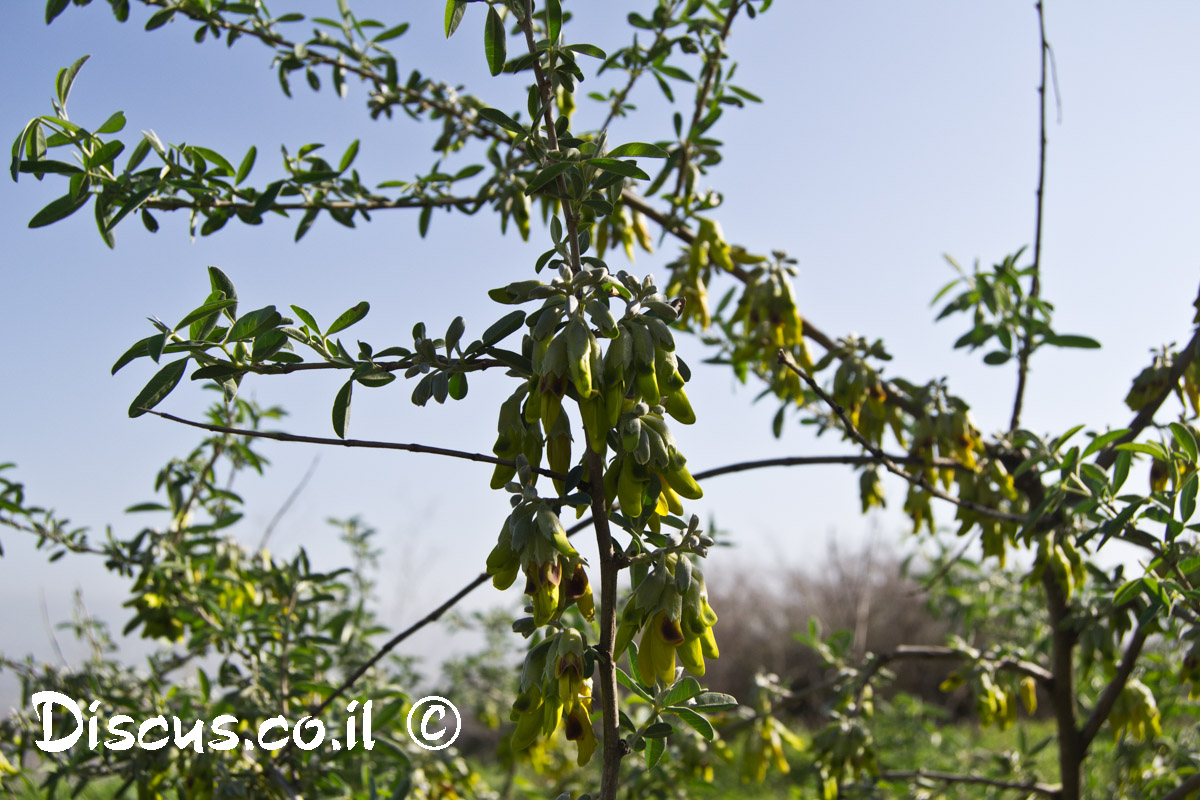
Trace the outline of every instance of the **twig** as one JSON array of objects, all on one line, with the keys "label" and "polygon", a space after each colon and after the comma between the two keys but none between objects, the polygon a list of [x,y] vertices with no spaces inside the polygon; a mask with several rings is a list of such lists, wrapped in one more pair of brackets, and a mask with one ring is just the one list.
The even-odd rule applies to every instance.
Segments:
[{"label": "twig", "polygon": [[607,504],[603,484],[604,458],[588,446],[587,461],[591,486],[593,519],[599,551],[601,580],[600,638],[599,645],[600,657],[597,672],[602,688],[602,707],[603,759],[601,781],[601,800],[614,800],[617,793],[621,760],[625,754],[624,744],[620,737],[616,669],[613,659],[616,623],[616,607],[619,567],[609,525]]},{"label": "twig", "polygon": [[[358,448],[399,450],[409,452],[430,454],[462,459],[476,462],[507,466],[516,466],[514,461],[481,454],[418,444],[386,442],[370,440],[348,439],[336,439],[297,435],[280,432],[268,432],[234,428],[189,420],[166,413],[147,409],[140,410],[174,422],[211,431],[255,438],[262,438],[280,441]],[[566,480],[567,476],[554,471],[535,467],[533,472],[553,479]]]},{"label": "twig", "polygon": [[312,477],[319,462],[320,458],[318,454],[312,460],[308,468],[302,478],[271,519],[264,532],[258,546],[258,550],[263,550],[277,525],[302,492]]},{"label": "twig", "polygon": [[1193,793],[1200,789],[1200,772],[1194,774],[1169,793],[1163,796],[1162,800],[1184,800],[1192,796]]},{"label": "twig", "polygon": [[1057,798],[1061,791],[1061,787],[1057,785],[1045,784],[1032,780],[1020,782],[989,778],[982,776],[955,774],[920,769],[908,771],[881,771],[877,779],[888,781],[934,780],[945,783],[982,785],[995,788],[1029,792]]},{"label": "twig", "polygon": [[1073,651],[1078,638],[1068,618],[1070,611],[1066,598],[1052,570],[1045,569],[1041,578],[1046,597],[1051,634],[1051,669],[1056,690],[1050,693],[1054,711],[1058,738],[1058,755],[1060,779],[1063,785],[1061,796],[1064,800],[1078,800],[1081,796],[1081,770],[1086,751],[1076,724],[1076,694],[1074,680]]},{"label": "twig", "polygon": [[1128,433],[1111,443],[1097,456],[1096,463],[1102,470],[1107,470],[1115,461],[1117,454],[1116,445],[1134,441],[1150,423],[1161,406],[1176,388],[1183,374],[1191,364],[1200,349],[1200,325],[1194,332],[1192,337],[1174,361],[1166,382],[1159,395],[1140,409],[1128,426]]},{"label": "twig", "polygon": [[[883,461],[874,455],[824,455],[822,456],[795,456],[740,462],[692,474],[696,480],[763,468],[781,466],[800,466],[842,464],[854,466],[877,465]],[[931,466],[965,470],[970,469],[954,459],[944,458],[934,458]],[[927,462],[918,456],[905,456],[887,455],[895,463],[910,463],[914,465],[923,465]]]},{"label": "twig", "polygon": [[[396,209],[415,209],[467,205],[481,205],[487,198],[477,197],[436,197],[432,198],[410,198],[278,203],[272,203],[268,209],[272,211],[303,210],[327,210],[374,211]],[[194,198],[190,200],[167,196],[151,196],[137,207],[163,211],[221,209],[235,212],[255,210],[255,203],[235,200]]]},{"label": "twig", "polygon": [[1025,523],[1026,517],[984,506],[951,495],[928,483],[923,476],[914,475],[902,469],[891,458],[859,432],[849,419],[842,406],[834,401],[805,371],[798,367],[790,354],[785,349],[780,349],[778,355],[779,362],[787,367],[799,377],[812,389],[819,399],[832,409],[851,438],[875,457],[887,470],[909,482],[933,496],[959,506],[967,510],[980,515],[1011,522]]},{"label": "twig", "polygon": [[1130,638],[1115,675],[1104,688],[1098,698],[1096,704],[1079,734],[1082,747],[1085,752],[1107,719],[1133,671],[1149,633],[1149,624],[1139,624]]},{"label": "twig", "polygon": [[1039,0],[1035,6],[1038,17],[1040,40],[1041,81],[1038,88],[1039,102],[1039,159],[1038,182],[1036,193],[1036,216],[1031,288],[1026,303],[1026,334],[1018,359],[1018,381],[1009,430],[1013,433],[1019,428],[1027,377],[1029,360],[1033,350],[1033,331],[1031,325],[1035,303],[1040,293],[1040,259],[1042,239],[1044,187],[1047,143],[1045,113],[1048,45],[1045,32],[1043,2]]},{"label": "twig", "polygon": [[[972,654],[959,649],[942,646],[899,645],[894,650],[875,655],[859,678],[865,684],[882,668],[893,661],[912,659],[918,660],[957,661],[971,658]],[[1054,674],[1036,663],[1005,657],[995,661],[997,668],[1030,677],[1039,682],[1049,692],[1053,692],[1055,684]],[[988,660],[986,654],[981,654],[981,658]]]},{"label": "twig", "polygon": [[682,207],[680,197],[691,160],[691,138],[703,116],[724,49],[724,44],[730,31],[733,20],[739,9],[739,0],[732,0],[721,30],[714,40],[710,49],[705,55],[705,64],[703,81],[697,93],[693,115],[686,137],[681,144],[681,154],[679,162],[677,179],[673,201],[677,209]]},{"label": "twig", "polygon": [[43,623],[47,636],[63,666],[66,667],[68,663],[59,644],[49,617],[45,596],[44,588],[39,588],[39,593],[40,609]]},{"label": "twig", "polygon": [[[349,690],[367,671],[405,640],[426,626],[439,619],[442,615],[479,586],[488,581],[490,577],[486,572],[479,575],[448,599],[424,617],[389,640],[377,650],[375,654],[351,674],[321,703],[312,710],[312,716],[317,717],[332,704],[332,702]],[[583,530],[591,524],[591,519],[584,519],[572,526],[567,532],[568,537]]]}]

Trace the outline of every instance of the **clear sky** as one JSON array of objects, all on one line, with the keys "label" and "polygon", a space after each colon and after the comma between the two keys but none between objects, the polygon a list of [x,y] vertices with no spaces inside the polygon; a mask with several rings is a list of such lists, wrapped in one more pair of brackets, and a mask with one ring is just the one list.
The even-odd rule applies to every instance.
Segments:
[{"label": "clear sky", "polygon": [[[941,254],[988,265],[1033,240],[1037,152],[1038,25],[1032,3],[777,2],[760,20],[740,20],[729,43],[741,83],[767,102],[725,115],[714,135],[726,142],[725,162],[707,178],[727,198],[718,217],[730,239],[760,253],[779,248],[800,259],[800,310],[828,333],[883,337],[895,357],[887,373],[921,381],[944,375],[971,404],[985,433],[1007,425],[1015,370],[989,367],[950,346],[964,329],[959,321],[933,325],[929,299],[952,275]],[[100,535],[107,523],[127,533],[143,522],[121,509],[150,498],[158,466],[192,446],[194,432],[154,418],[128,419],[124,409],[153,370],[141,361],[110,378],[109,366],[128,345],[151,332],[145,316],[179,317],[207,294],[206,265],[217,264],[235,280],[245,308],[296,302],[328,321],[358,300],[370,299],[373,311],[353,332],[377,346],[408,343],[415,321],[440,331],[459,313],[475,337],[501,312],[485,290],[529,275],[546,239],[536,228],[531,243],[499,236],[496,218],[436,215],[428,239],[419,239],[413,212],[381,213],[351,232],[323,218],[298,246],[292,242],[295,219],[249,228],[233,223],[214,236],[189,242],[185,216],[160,214],[161,231],[151,236],[133,219],[119,226],[115,251],[102,246],[89,210],[49,228],[27,230],[27,219],[62,191],[61,181],[0,182],[0,238],[5,244],[0,312],[9,365],[1,398],[0,461],[16,461],[32,501],[53,506]],[[1033,430],[1057,433],[1076,423],[1121,426],[1130,418],[1121,398],[1153,346],[1186,339],[1200,275],[1200,49],[1195,46],[1200,7],[1190,2],[1051,2],[1046,26],[1056,57],[1063,117],[1050,113],[1042,292],[1057,305],[1058,329],[1100,339],[1103,350],[1040,354],[1034,363],[1024,421]],[[39,1],[6,8],[9,43],[0,53],[5,82],[0,127],[14,137],[29,117],[48,112],[55,71],[90,52],[68,104],[72,118],[94,127],[119,108],[130,120],[125,135],[152,128],[166,141],[205,145],[235,158],[257,144],[256,186],[279,176],[278,147],[323,141],[334,155],[361,137],[358,167],[369,182],[410,178],[431,166],[435,127],[368,119],[358,85],[344,100],[297,85],[292,100],[282,97],[263,46],[192,43],[193,25],[178,21],[147,35],[141,9],[120,26],[102,2],[69,10],[47,28]],[[307,546],[318,565],[347,560],[323,519],[360,513],[379,529],[386,552],[380,590],[385,622],[405,626],[479,572],[506,510],[505,496],[487,490],[490,468],[416,455],[326,449],[312,483],[274,536],[273,550]],[[892,508],[870,521],[857,516],[857,482],[851,470],[807,468],[728,476],[709,483],[697,509],[731,531],[740,548],[713,560],[809,562],[822,557],[831,534],[857,541],[872,525],[899,539],[901,488],[891,484]],[[69,617],[73,589],[81,586],[90,611],[123,626],[125,585],[104,575],[101,563],[79,557],[48,565],[18,533],[0,530],[0,608],[0,652],[51,654],[36,605],[43,596],[51,620]],[[721,367],[702,367],[689,391],[701,422],[676,434],[696,471],[741,459],[847,451],[846,446],[790,425],[779,442],[769,435],[773,406],[750,404],[759,387],[741,387]],[[523,109],[523,91],[513,77],[488,78],[481,47],[482,9],[472,5],[457,37],[443,40],[440,3],[360,2],[351,3],[361,15],[414,24],[394,45],[402,66],[453,82],[500,108]],[[512,384],[492,375],[473,381],[466,402],[417,409],[403,384],[355,396],[352,436],[489,451],[497,406]],[[327,436],[337,375],[246,380],[242,391],[289,408],[288,431]],[[265,443],[275,467],[238,487],[251,503],[238,535],[252,544],[316,455],[316,448]],[[578,19],[565,35],[612,50],[625,40],[628,2],[565,2]],[[669,137],[671,111],[648,82],[633,98],[645,114],[612,129],[613,142]],[[208,399],[195,385],[177,389],[163,408],[195,419]],[[632,268],[659,273],[676,248],[669,242]],[[295,2],[310,15],[335,14],[335,2]],[[413,647],[435,657],[443,642],[434,631]],[[604,110],[584,104],[577,128],[599,123]],[[699,365],[704,352],[691,340],[681,345],[690,364]],[[502,600],[490,589],[471,599],[476,607]]]}]

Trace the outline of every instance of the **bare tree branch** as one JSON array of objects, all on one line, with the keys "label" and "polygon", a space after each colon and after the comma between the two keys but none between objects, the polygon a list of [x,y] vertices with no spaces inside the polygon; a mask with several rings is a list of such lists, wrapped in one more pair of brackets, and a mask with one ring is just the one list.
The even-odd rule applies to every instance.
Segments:
[{"label": "bare tree branch", "polygon": [[1185,800],[1193,795],[1193,793],[1200,789],[1200,771],[1192,775],[1175,789],[1163,796],[1162,800]]},{"label": "bare tree branch", "polygon": [[[1042,239],[1044,186],[1046,166],[1046,97],[1048,45],[1045,32],[1043,3],[1039,0],[1035,5],[1039,23],[1041,63],[1041,80],[1038,88],[1039,102],[1039,158],[1038,181],[1036,193],[1036,217],[1031,287],[1026,304],[1026,319],[1031,322],[1040,290],[1040,260]],[[1019,428],[1027,377],[1029,361],[1033,348],[1033,329],[1028,327],[1018,359],[1018,380],[1009,429],[1012,433]]]},{"label": "bare tree branch", "polygon": [[[960,661],[972,658],[972,654],[959,649],[942,646],[901,645],[893,650],[875,655],[868,664],[861,677],[864,682],[868,681],[881,669],[891,662],[911,659],[945,661]],[[1005,657],[995,661],[996,666],[1002,670],[1016,673],[1030,677],[1037,681],[1049,692],[1054,691],[1054,675],[1047,669],[1035,663]],[[981,658],[987,659],[986,654],[982,654]]]},{"label": "bare tree branch", "polygon": [[896,781],[929,780],[952,784],[970,784],[1017,791],[1031,792],[1051,797],[1058,797],[1061,792],[1061,786],[1041,783],[1033,780],[1020,782],[989,778],[981,776],[956,774],[921,769],[908,771],[883,771],[879,774],[878,779]]},{"label": "bare tree branch", "polygon": [[1149,624],[1139,624],[1130,639],[1114,676],[1104,688],[1098,698],[1095,706],[1079,733],[1079,738],[1085,752],[1109,716],[1116,702],[1127,683],[1136,665],[1149,633]]},{"label": "bare tree branch", "polygon": [[[280,441],[314,444],[352,448],[385,449],[437,455],[496,465],[515,466],[515,461],[479,454],[427,445],[352,439],[337,439],[297,435],[280,432],[268,432],[234,428],[189,420],[166,413],[147,409],[140,410],[177,423],[211,431],[255,438],[262,438]],[[535,467],[535,473],[554,479],[567,480],[566,476],[551,470]]]}]

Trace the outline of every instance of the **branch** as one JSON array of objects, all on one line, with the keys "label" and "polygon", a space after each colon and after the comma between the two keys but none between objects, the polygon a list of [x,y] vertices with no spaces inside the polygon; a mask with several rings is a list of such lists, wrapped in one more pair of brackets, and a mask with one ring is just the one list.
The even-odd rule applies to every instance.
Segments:
[{"label": "branch", "polygon": [[[267,210],[335,210],[370,211],[397,209],[422,209],[426,208],[467,205],[481,205],[487,198],[477,197],[436,197],[424,198],[377,199],[358,201],[316,201],[281,203],[273,202]],[[237,212],[249,212],[255,209],[255,203],[231,200],[195,198],[189,200],[175,197],[155,196],[144,201],[137,207],[161,211],[222,209]]]},{"label": "branch", "polygon": [[[882,463],[881,459],[873,455],[826,455],[822,456],[804,456],[782,457],[735,463],[694,473],[693,478],[697,480],[762,468],[782,466],[800,466],[842,464],[856,466],[877,465]],[[970,471],[968,467],[953,459],[945,458],[935,458],[931,465]],[[890,455],[886,457],[897,463],[910,463],[916,465],[924,465],[927,461],[917,456],[905,456]]]},{"label": "branch", "polygon": [[914,475],[904,470],[878,447],[861,434],[850,421],[841,405],[835,402],[805,371],[798,367],[792,357],[783,349],[779,349],[778,360],[796,374],[812,389],[819,399],[831,408],[842,423],[848,435],[857,443],[865,449],[889,471],[934,496],[977,514],[1005,521],[1023,523],[1027,520],[1024,516],[1001,511],[953,496],[929,484],[923,476]]},{"label": "branch", "polygon": [[[386,449],[437,455],[496,465],[515,466],[515,461],[485,455],[426,445],[353,439],[337,439],[297,435],[280,432],[268,432],[234,428],[189,420],[166,413],[147,409],[139,409],[145,413],[149,413],[177,423],[210,431],[234,435],[283,441],[355,448]],[[553,479],[566,480],[566,476],[557,472],[533,466],[533,472]]]},{"label": "branch", "polygon": [[1139,624],[1131,637],[1114,676],[1104,688],[1097,700],[1096,704],[1079,734],[1082,747],[1085,752],[1107,719],[1133,671],[1149,633],[1149,624]]},{"label": "branch", "polygon": [[[1039,100],[1039,159],[1038,182],[1036,193],[1036,216],[1031,288],[1026,304],[1027,324],[1032,321],[1035,302],[1040,293],[1040,261],[1043,221],[1043,209],[1047,138],[1046,133],[1046,91],[1048,42],[1045,34],[1043,1],[1038,0],[1036,7],[1039,26],[1041,53],[1041,81],[1038,88]],[[1018,381],[1009,430],[1014,433],[1019,427],[1027,376],[1029,360],[1033,350],[1033,331],[1029,326],[1018,360]]]},{"label": "branch", "polygon": [[1163,796],[1162,800],[1185,800],[1191,797],[1193,793],[1200,789],[1200,772],[1194,774],[1169,793]]},{"label": "branch", "polygon": [[[874,656],[861,676],[865,684],[881,669],[892,661],[911,659],[947,661],[967,660],[973,657],[971,653],[958,649],[942,646],[929,646],[901,645],[893,650]],[[1049,692],[1054,692],[1055,677],[1050,671],[1035,663],[1006,657],[995,661],[997,668],[1030,677],[1039,682]],[[988,660],[986,654],[981,654],[981,659]]]},{"label": "branch", "polygon": [[[317,717],[349,689],[373,666],[405,640],[426,626],[437,620],[454,605],[488,580],[490,577],[486,572],[479,575],[426,616],[389,640],[366,662],[345,679],[341,685],[327,698],[312,711],[312,716]],[[569,537],[583,530],[592,523],[590,519],[585,519],[572,526],[566,533]]]},{"label": "branch", "polygon": [[1200,347],[1200,325],[1194,332],[1192,337],[1173,363],[1164,387],[1156,398],[1142,407],[1130,423],[1126,434],[1113,442],[1097,456],[1096,463],[1101,469],[1106,470],[1114,463],[1117,453],[1115,447],[1120,444],[1131,442],[1148,426],[1161,406],[1176,388],[1183,374],[1192,363]]},{"label": "branch", "polygon": [[1056,691],[1051,694],[1057,729],[1059,772],[1063,786],[1061,797],[1065,800],[1079,800],[1081,796],[1081,769],[1086,752],[1076,722],[1073,652],[1077,639],[1075,631],[1070,628],[1069,609],[1066,598],[1052,570],[1045,569],[1041,578],[1046,595],[1051,634],[1051,661]]},{"label": "branch", "polygon": [[681,156],[679,162],[677,179],[673,201],[678,209],[680,205],[680,197],[691,161],[690,145],[692,136],[703,115],[724,48],[724,44],[730,31],[733,20],[739,9],[739,0],[732,0],[723,25],[711,48],[705,55],[704,81],[697,93],[693,115],[686,137],[681,144]]},{"label": "branch", "polygon": [[903,780],[907,781],[924,779],[953,784],[969,784],[1036,793],[1052,797],[1058,797],[1062,791],[1059,785],[1045,784],[1032,780],[1021,782],[1003,780],[971,775],[963,775],[919,769],[908,771],[882,771],[877,777],[882,780]]}]

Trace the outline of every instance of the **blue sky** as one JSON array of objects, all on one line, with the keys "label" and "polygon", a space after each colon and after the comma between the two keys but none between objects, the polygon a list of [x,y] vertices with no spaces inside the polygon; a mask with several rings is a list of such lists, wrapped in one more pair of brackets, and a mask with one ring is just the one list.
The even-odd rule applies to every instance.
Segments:
[{"label": "blue sky", "polygon": [[[964,330],[957,321],[934,325],[929,299],[952,275],[941,254],[988,265],[1032,241],[1037,163],[1038,26],[1032,3],[819,3],[778,0],[767,15],[736,25],[730,44],[740,83],[766,99],[765,104],[726,114],[715,134],[726,143],[726,161],[707,178],[727,199],[717,216],[730,239],[760,253],[781,248],[800,260],[800,310],[828,333],[883,337],[895,357],[888,373],[919,381],[946,375],[988,433],[1007,425],[1015,371],[987,367],[950,345]],[[245,306],[297,303],[326,321],[364,298],[373,311],[353,332],[377,345],[404,344],[417,320],[438,331],[459,313],[476,336],[500,313],[485,290],[528,275],[546,237],[535,228],[531,243],[500,236],[495,218],[436,215],[428,239],[417,237],[415,213],[392,211],[351,232],[324,219],[296,246],[293,219],[251,229],[232,223],[213,237],[189,241],[184,216],[162,214],[156,236],[131,220],[118,228],[116,250],[103,247],[88,211],[50,228],[27,230],[27,219],[62,191],[60,183],[0,182],[0,234],[6,246],[0,311],[10,367],[1,400],[0,461],[15,461],[33,501],[53,506],[100,534],[107,523],[128,532],[141,522],[121,509],[150,498],[155,470],[196,441],[192,432],[158,419],[127,419],[125,408],[152,371],[139,363],[110,378],[109,366],[128,345],[151,332],[145,316],[179,317],[207,294],[205,265],[217,264],[234,279]],[[1057,305],[1057,328],[1100,339],[1103,350],[1038,354],[1023,419],[1034,431],[1125,424],[1124,392],[1154,346],[1186,339],[1200,272],[1200,52],[1194,44],[1200,5],[1077,1],[1048,3],[1047,31],[1057,57],[1062,121],[1051,107],[1042,292]],[[359,168],[369,181],[409,178],[431,166],[435,127],[368,119],[359,86],[344,100],[297,85],[291,101],[281,95],[265,49],[250,42],[196,46],[182,21],[144,34],[145,12],[121,26],[99,1],[44,25],[40,2],[9,8],[10,43],[0,54],[6,80],[0,127],[14,137],[28,118],[48,111],[56,70],[90,52],[68,105],[72,118],[94,126],[120,108],[130,120],[125,135],[152,128],[166,141],[205,145],[235,158],[258,145],[257,185],[279,176],[278,147],[323,141],[334,155],[360,137]],[[505,497],[487,490],[490,469],[425,456],[326,449],[312,483],[272,540],[279,552],[305,545],[319,564],[346,560],[323,519],[360,513],[379,529],[385,549],[381,602],[387,623],[404,626],[479,572],[506,510]],[[857,542],[873,526],[899,539],[901,488],[891,484],[892,508],[867,521],[857,515],[857,480],[849,469],[806,469],[732,475],[711,482],[696,509],[734,533],[739,549],[715,554],[727,562],[816,562],[831,534]],[[741,387],[720,367],[703,367],[689,390],[701,422],[677,435],[696,470],[747,458],[843,452],[846,446],[790,425],[779,442],[769,436],[773,407],[750,404],[758,387]],[[52,620],[69,616],[73,588],[82,587],[90,610],[122,626],[124,586],[86,558],[49,565],[17,533],[1,531],[0,604],[30,610],[0,632],[0,652],[49,654],[46,634],[30,605],[43,595]],[[523,90],[512,77],[489,78],[481,50],[482,9],[473,6],[455,39],[443,40],[440,3],[356,2],[359,14],[413,25],[394,45],[402,66],[459,84],[497,108],[523,109]],[[466,402],[417,409],[403,385],[356,396],[351,435],[489,451],[498,401],[512,389],[501,375],[474,381]],[[248,380],[243,391],[293,412],[285,427],[292,432],[327,436],[336,375]],[[315,448],[266,443],[274,468],[239,487],[250,502],[240,536],[252,544],[316,455]],[[566,36],[612,50],[625,40],[627,3],[565,2],[578,19]],[[613,127],[612,142],[669,137],[671,110],[649,82],[633,97],[644,115]],[[172,395],[164,410],[197,418],[208,398],[193,385]],[[658,273],[676,251],[669,241],[631,269]],[[295,3],[310,15],[333,14],[334,2]],[[599,123],[604,110],[584,104],[578,126]],[[433,632],[415,650],[436,657],[442,642]],[[686,341],[684,355],[697,366],[704,352]],[[479,592],[475,606],[501,601],[495,592]]]}]

